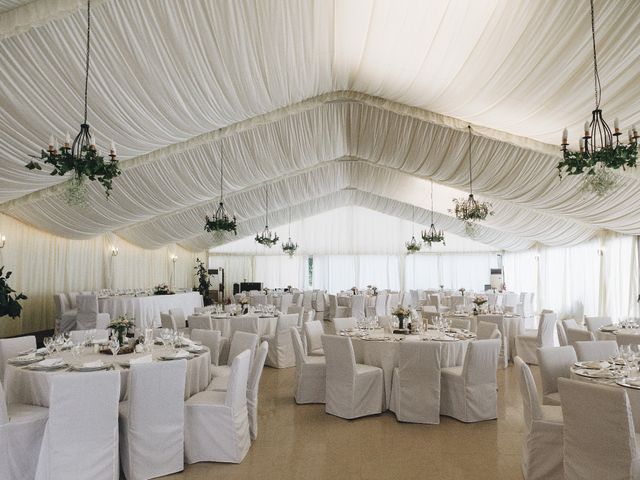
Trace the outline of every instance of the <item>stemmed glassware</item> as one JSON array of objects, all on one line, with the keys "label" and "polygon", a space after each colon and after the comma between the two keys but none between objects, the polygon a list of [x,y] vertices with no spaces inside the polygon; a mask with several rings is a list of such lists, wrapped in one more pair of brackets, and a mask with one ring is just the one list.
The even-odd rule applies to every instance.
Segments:
[{"label": "stemmed glassware", "polygon": [[110,340],[108,344],[110,350],[114,358],[115,358],[120,349],[120,343],[116,337],[115,336],[110,339]]},{"label": "stemmed glassware", "polygon": [[48,355],[51,355],[53,352],[54,347],[53,344],[53,337],[45,337],[43,340],[44,347],[46,348]]}]

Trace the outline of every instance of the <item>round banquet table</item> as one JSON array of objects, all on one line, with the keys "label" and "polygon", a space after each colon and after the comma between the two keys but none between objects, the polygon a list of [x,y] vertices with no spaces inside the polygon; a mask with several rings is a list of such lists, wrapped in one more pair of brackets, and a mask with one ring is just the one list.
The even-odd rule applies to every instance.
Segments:
[{"label": "round banquet table", "polygon": [[636,328],[620,328],[616,329],[610,328],[613,326],[605,326],[599,328],[595,335],[597,340],[611,340],[616,341],[616,336],[620,333],[627,335],[638,335],[638,344],[640,344],[640,329]]},{"label": "round banquet table", "polygon": [[[38,371],[19,366],[8,364],[5,371],[5,388],[7,403],[21,403],[49,407],[50,385],[50,380],[53,375],[83,375],[83,372],[69,371],[65,369],[50,371]],[[209,350],[207,349],[199,355],[187,360],[187,366],[185,388],[185,400],[196,393],[206,390],[210,380],[210,369],[211,363]],[[127,393],[129,368],[121,367],[118,363],[134,358],[148,355],[148,353],[117,355],[115,361],[112,355],[90,352],[75,359],[69,350],[52,355],[61,358],[68,364],[78,364],[101,360],[106,363],[113,363],[115,368],[121,375],[121,401],[126,399]],[[168,349],[162,346],[153,346],[151,352],[154,362],[160,356],[168,353]]]},{"label": "round banquet table", "polygon": [[[399,365],[399,346],[401,342],[423,341],[427,339],[438,342],[441,346],[441,368],[462,366],[469,340],[459,340],[445,341],[435,339],[438,335],[434,330],[420,335],[393,335],[378,333],[374,334],[369,340],[353,336],[352,342],[357,363],[379,367],[383,370],[384,382],[384,410],[389,407],[391,395],[391,386],[393,369]],[[375,340],[383,337],[393,337],[393,340]]]}]

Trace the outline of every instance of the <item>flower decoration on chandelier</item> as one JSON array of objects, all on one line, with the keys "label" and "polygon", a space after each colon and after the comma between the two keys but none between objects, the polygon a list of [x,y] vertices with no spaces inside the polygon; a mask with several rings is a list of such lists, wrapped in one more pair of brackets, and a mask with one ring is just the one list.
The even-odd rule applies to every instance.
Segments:
[{"label": "flower decoration on chandelier", "polygon": [[404,243],[408,254],[413,254],[418,252],[421,250],[422,244],[416,240],[413,230],[415,217],[415,208],[416,207],[412,206],[412,237],[410,241]]},{"label": "flower decoration on chandelier", "polygon": [[268,224],[268,184],[265,188],[265,202],[266,206],[265,211],[265,228],[262,233],[256,234],[255,241],[260,244],[269,248],[276,244],[279,240],[278,235],[274,232],[270,231]]},{"label": "flower decoration on chandelier", "polygon": [[468,127],[469,135],[468,149],[469,171],[469,195],[467,199],[453,199],[455,205],[453,212],[458,220],[465,222],[465,230],[469,236],[474,236],[477,232],[477,227],[476,222],[486,220],[487,216],[493,215],[492,207],[491,203],[476,200],[473,194],[472,185],[472,164],[471,157],[472,141],[473,137],[472,132],[470,124]]},{"label": "flower decoration on chandelier", "polygon": [[223,195],[223,173],[224,157],[221,143],[220,162],[220,201],[217,209],[211,219],[207,214],[205,217],[205,224],[204,229],[208,232],[233,232],[237,236],[237,223],[235,215],[228,214],[224,208]]},{"label": "flower decoration on chandelier", "polygon": [[287,242],[282,242],[282,247],[283,253],[285,253],[291,257],[295,254],[298,248],[298,244],[293,242],[291,239],[291,208],[289,208],[289,227],[288,225],[289,233],[289,237]]},{"label": "flower decoration on chandelier", "polygon": [[443,246],[446,246],[445,241],[444,234],[443,230],[436,230],[434,223],[433,182],[431,179],[431,223],[430,227],[427,231],[423,229],[421,237],[423,241],[430,247],[431,247],[433,243],[438,243],[442,242]]},{"label": "flower decoration on chandelier", "polygon": [[[109,156],[110,160],[105,162],[104,157],[100,155],[97,149],[95,137],[92,137],[87,119],[88,91],[90,59],[90,43],[91,19],[90,0],[87,0],[87,7],[86,68],[85,73],[84,104],[84,120],[77,135],[72,142],[67,132],[63,146],[59,148],[52,134],[50,138],[47,150],[42,150],[39,159],[53,167],[49,175],[58,175],[62,176],[70,172],[74,173],[65,196],[69,205],[87,205],[87,188],[86,179],[92,181],[96,180],[104,187],[107,199],[111,193],[113,179],[121,174],[116,157],[116,149],[112,141]],[[31,170],[35,169],[42,170],[41,162],[33,160],[24,166]]]},{"label": "flower decoration on chandelier", "polygon": [[568,130],[564,128],[561,146],[563,154],[563,159],[557,166],[561,180],[563,175],[585,175],[581,189],[602,196],[616,187],[617,183],[617,176],[613,172],[617,169],[636,166],[638,153],[638,132],[635,124],[628,132],[628,145],[620,142],[621,132],[618,119],[614,119],[614,133],[602,116],[600,106],[602,90],[598,70],[595,35],[594,2],[590,1],[595,93],[595,108],[592,112],[590,123],[587,119],[584,125],[584,136],[579,139],[579,151],[572,151],[568,149]]}]

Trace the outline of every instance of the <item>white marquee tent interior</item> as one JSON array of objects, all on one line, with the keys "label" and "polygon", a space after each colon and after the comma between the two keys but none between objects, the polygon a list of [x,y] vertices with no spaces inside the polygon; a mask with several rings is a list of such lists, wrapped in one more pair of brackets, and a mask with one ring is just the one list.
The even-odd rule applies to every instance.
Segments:
[{"label": "white marquee tent interior", "polygon": [[[190,286],[192,261],[213,246],[212,255],[247,253],[254,259],[264,254],[229,235],[220,238],[203,231],[203,217],[218,205],[221,154],[226,161],[225,204],[239,218],[238,238],[248,237],[263,227],[265,185],[270,189],[270,223],[283,236],[290,214],[304,253],[400,255],[414,205],[417,232],[429,220],[428,181],[434,181],[435,221],[453,238],[465,235],[463,225],[450,212],[452,198],[464,197],[468,190],[467,126],[472,124],[474,192],[494,206],[495,215],[484,222],[473,242],[451,240],[443,255],[476,250],[481,243],[489,250],[511,252],[517,264],[534,251],[536,260],[555,253],[566,259],[586,245],[601,279],[617,261],[626,267],[618,281],[624,288],[596,289],[580,300],[591,312],[607,310],[613,295],[617,313],[636,313],[637,247],[632,237],[640,233],[638,172],[620,170],[619,189],[603,198],[579,192],[579,178],[558,179],[559,136],[563,126],[576,133],[591,108],[592,81],[589,31],[577,25],[588,24],[589,13],[580,0],[560,2],[488,0],[482,2],[362,1],[255,2],[251,1],[94,1],[92,63],[88,117],[99,147],[106,150],[109,139],[116,141],[122,172],[108,201],[99,185],[90,185],[90,205],[85,208],[68,206],[64,201],[65,178],[23,168],[53,132],[58,138],[77,129],[82,106],[82,45],[86,22],[85,2],[78,0],[34,1],[0,0],[0,104],[1,232],[8,239],[1,260],[14,274],[15,287],[30,294],[22,319],[2,329],[27,332],[51,327],[51,294],[56,290],[149,284],[169,280],[169,254],[178,255],[177,285]],[[598,2],[605,112],[614,112],[623,126],[639,121],[640,87],[636,73],[639,45],[637,1]],[[560,265],[521,268],[509,286],[535,285],[539,304],[560,309],[559,300],[541,293],[565,291],[560,276],[545,272]],[[349,211],[354,218],[389,223],[384,235],[363,236],[360,229],[345,243],[340,235],[310,235],[314,220],[341,223]],[[109,251],[115,245],[123,253],[112,265]],[[407,287],[413,283],[401,275],[390,284]],[[566,284],[581,276],[567,266]],[[259,274],[257,265],[242,273]]]}]

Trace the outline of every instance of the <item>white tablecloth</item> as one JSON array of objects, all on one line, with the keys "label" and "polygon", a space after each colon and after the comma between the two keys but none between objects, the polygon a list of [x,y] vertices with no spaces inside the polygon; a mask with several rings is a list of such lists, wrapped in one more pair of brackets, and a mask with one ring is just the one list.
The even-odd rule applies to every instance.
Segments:
[{"label": "white tablecloth", "polygon": [[165,312],[173,308],[181,308],[186,316],[193,314],[195,307],[203,307],[203,300],[201,295],[197,292],[189,292],[171,295],[133,296],[116,296],[103,298],[99,298],[99,311],[109,313],[112,319],[116,318],[121,315],[135,316],[135,327],[144,328],[152,322],[155,327],[160,327],[160,313]]},{"label": "white tablecloth", "polygon": [[[5,382],[4,386],[8,403],[22,403],[48,407],[50,392],[50,380],[53,375],[83,375],[83,372],[77,372],[61,370],[48,372],[31,370],[8,364],[5,373]],[[196,393],[205,390],[210,380],[210,355],[209,350],[187,361],[187,366],[185,390],[185,400]],[[90,353],[83,355],[77,359],[68,351],[53,355],[61,357],[68,364],[78,364],[100,360],[106,363],[114,362],[112,355]],[[129,369],[120,367],[117,362],[122,362],[134,357],[139,357],[146,354],[130,354],[126,355],[117,355],[115,359],[115,368],[121,373],[121,401],[126,399]],[[154,346],[151,351],[154,359],[163,354],[168,354],[168,350],[161,346]]]},{"label": "white tablecloth", "polygon": [[[256,333],[260,336],[271,335],[275,333],[277,322],[277,317],[272,316],[266,317],[262,317],[254,315],[231,316],[211,315],[211,321],[213,330],[217,330],[221,331],[224,337],[231,338],[235,331],[242,331],[252,333]],[[201,317],[201,315],[190,315],[188,319]]]},{"label": "white tablecloth", "polygon": [[[382,368],[384,377],[385,397],[385,402],[384,409],[388,408],[391,396],[391,386],[393,369],[399,365],[399,347],[400,341],[380,341],[364,340],[353,336],[352,341],[357,363],[370,365]],[[462,365],[469,341],[465,340],[458,340],[456,341],[441,341],[437,342],[441,345],[441,367],[444,368]],[[406,336],[398,335],[393,336],[397,338],[405,337],[403,341],[423,341],[422,338],[433,338],[438,334],[429,331],[427,335],[410,335]]]}]

